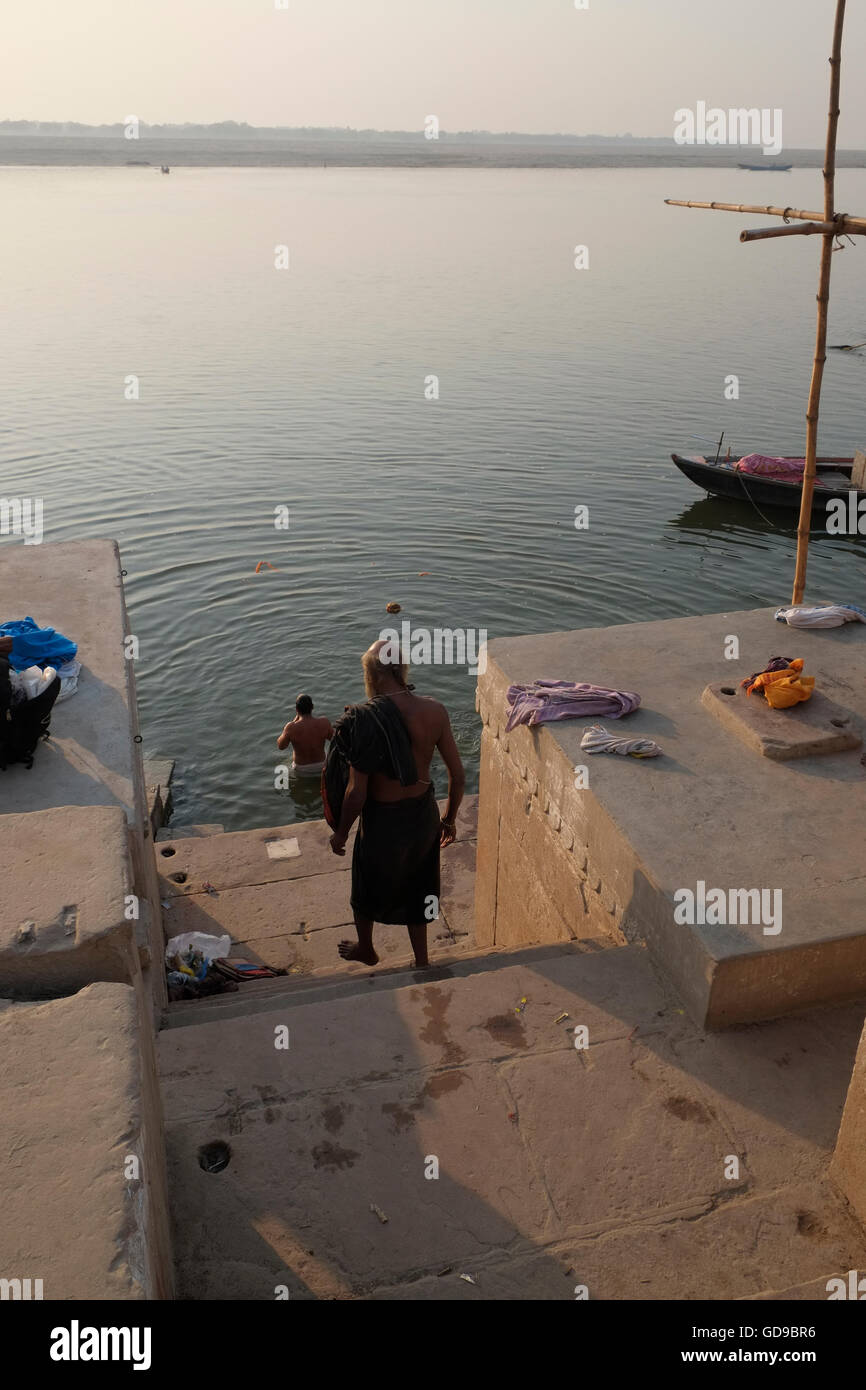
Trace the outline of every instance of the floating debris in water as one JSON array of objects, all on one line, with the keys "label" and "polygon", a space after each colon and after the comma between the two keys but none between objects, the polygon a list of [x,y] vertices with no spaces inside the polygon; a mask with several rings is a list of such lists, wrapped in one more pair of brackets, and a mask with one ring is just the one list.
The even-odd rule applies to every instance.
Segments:
[{"label": "floating debris in water", "polygon": [[401,612],[401,605],[396,602],[389,602],[386,606],[386,612],[393,614]]},{"label": "floating debris in water", "polygon": [[384,1224],[388,1224],[388,1218],[382,1210],[377,1205],[370,1203],[370,1211],[375,1214],[381,1223]]}]

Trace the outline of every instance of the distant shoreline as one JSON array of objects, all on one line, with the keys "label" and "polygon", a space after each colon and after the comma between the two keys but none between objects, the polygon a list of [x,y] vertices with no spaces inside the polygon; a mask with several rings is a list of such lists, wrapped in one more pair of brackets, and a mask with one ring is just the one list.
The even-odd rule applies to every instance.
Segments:
[{"label": "distant shoreline", "polygon": [[[331,167],[580,169],[591,168],[736,168],[740,164],[761,164],[764,156],[755,147],[705,147],[607,141],[596,144],[531,143],[526,141],[427,141],[420,135],[417,141],[338,139],[259,139],[147,136],[132,142],[116,136],[1,135],[0,140],[0,166],[140,168],[228,167],[277,168]],[[773,172],[772,165],[791,164],[794,168],[822,169],[822,150],[788,150],[766,160],[767,169],[756,172]],[[866,168],[866,151],[839,151],[838,169]]]}]

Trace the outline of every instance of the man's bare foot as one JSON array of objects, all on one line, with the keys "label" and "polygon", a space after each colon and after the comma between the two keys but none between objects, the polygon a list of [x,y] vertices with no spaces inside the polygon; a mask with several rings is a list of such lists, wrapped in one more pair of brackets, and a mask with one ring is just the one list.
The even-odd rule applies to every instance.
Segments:
[{"label": "man's bare foot", "polygon": [[341,941],[338,946],[339,955],[345,960],[356,961],[372,966],[379,962],[379,957],[371,947],[368,953],[363,951],[359,944],[346,939]]}]

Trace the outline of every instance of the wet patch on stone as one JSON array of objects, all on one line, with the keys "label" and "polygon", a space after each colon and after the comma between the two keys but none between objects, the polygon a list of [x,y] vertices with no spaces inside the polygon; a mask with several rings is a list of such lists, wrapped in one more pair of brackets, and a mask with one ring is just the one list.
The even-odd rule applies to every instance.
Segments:
[{"label": "wet patch on stone", "polygon": [[345,1118],[343,1108],[337,1104],[324,1107],[322,1112],[321,1119],[324,1126],[327,1131],[332,1134],[338,1132],[342,1128]]},{"label": "wet patch on stone", "polygon": [[396,1102],[387,1102],[382,1104],[382,1113],[388,1116],[392,1121],[393,1132],[398,1133],[412,1127],[414,1123],[414,1113],[423,1107],[423,1101],[417,1100],[406,1105]]},{"label": "wet patch on stone", "polygon": [[682,1096],[673,1096],[664,1101],[664,1108],[681,1121],[691,1121],[705,1126],[711,1122],[712,1114],[708,1108],[701,1103]]},{"label": "wet patch on stone", "polygon": [[451,994],[431,985],[423,992],[423,1011],[428,1021],[424,1028],[419,1034],[420,1040],[442,1049],[441,1065],[452,1066],[458,1064],[465,1060],[465,1052],[452,1040],[446,1021],[446,1015],[451,998]]},{"label": "wet patch on stone", "polygon": [[359,1157],[358,1152],[343,1148],[329,1141],[325,1141],[312,1150],[313,1167],[333,1170],[351,1168]]},{"label": "wet patch on stone", "polygon": [[465,1074],[459,1071],[451,1071],[431,1076],[426,1082],[423,1089],[423,1094],[431,1099],[435,1099],[441,1096],[459,1089],[466,1079]]},{"label": "wet patch on stone", "polygon": [[502,1014],[491,1016],[481,1025],[496,1041],[506,1046],[524,1049],[528,1047],[525,1029],[522,1018],[514,1014]]}]

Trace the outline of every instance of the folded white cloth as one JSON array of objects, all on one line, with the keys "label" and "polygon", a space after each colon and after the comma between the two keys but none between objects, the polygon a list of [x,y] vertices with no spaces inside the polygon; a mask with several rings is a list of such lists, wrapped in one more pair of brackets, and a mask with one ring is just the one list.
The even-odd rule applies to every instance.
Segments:
[{"label": "folded white cloth", "polygon": [[866,612],[855,605],[837,605],[803,605],[781,608],[774,614],[777,621],[785,622],[790,626],[806,628],[828,628],[840,626],[845,623],[855,621],[866,622]]},{"label": "folded white cloth", "polygon": [[581,741],[581,749],[591,754],[609,752],[641,758],[659,756],[662,752],[661,747],[651,739],[621,736],[610,734],[600,723],[586,728]]}]

